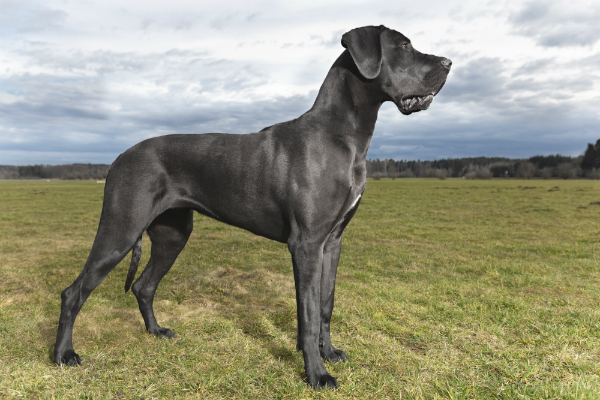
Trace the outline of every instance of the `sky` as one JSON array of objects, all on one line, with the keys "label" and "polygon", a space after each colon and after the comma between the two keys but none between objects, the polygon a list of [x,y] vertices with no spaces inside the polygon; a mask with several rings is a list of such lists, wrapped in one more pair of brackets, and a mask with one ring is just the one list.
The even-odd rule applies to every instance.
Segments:
[{"label": "sky", "polygon": [[341,35],[356,27],[381,24],[405,34],[419,51],[449,58],[454,62],[445,86],[428,110],[404,117],[392,102],[383,103],[367,158],[418,160],[487,156],[518,158],[555,154],[579,156],[600,134],[600,0],[586,1],[533,0],[455,1],[308,0],[298,1],[162,1],[0,0],[0,165],[87,163],[111,163],[120,153],[143,139],[164,134],[218,132],[247,133],[300,116],[312,106],[319,88],[333,62],[343,51]]}]

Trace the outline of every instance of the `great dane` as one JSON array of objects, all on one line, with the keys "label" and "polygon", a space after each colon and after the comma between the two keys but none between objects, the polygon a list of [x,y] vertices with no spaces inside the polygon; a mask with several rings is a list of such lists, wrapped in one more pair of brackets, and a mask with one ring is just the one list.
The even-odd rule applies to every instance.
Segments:
[{"label": "great dane", "polygon": [[[132,147],[119,156],[111,166],[105,187],[103,207],[98,229],[90,254],[80,275],[62,294],[61,311],[53,360],[60,365],[79,365],[82,361],[72,346],[72,331],[77,314],[90,294],[113,268],[133,249],[125,290],[132,288],[148,332],[161,337],[175,337],[171,330],[158,325],[153,310],[153,299],[158,285],[184,247],[192,231],[194,211],[267,238],[287,244],[292,257],[297,307],[297,350],[302,350],[307,382],[314,387],[338,387],[338,381],[326,371],[322,359],[332,362],[346,361],[346,354],[332,345],[330,337],[330,323],[334,302],[334,290],[343,232],[357,210],[366,185],[366,156],[382,102],[393,101],[404,115],[427,109],[444,84],[451,67],[450,59],[419,53],[406,36],[383,26],[368,26],[351,30],[342,36],[341,45],[346,48],[329,71],[312,108],[297,119],[267,127],[259,132],[247,134],[208,134],[170,135],[148,139]],[[131,287],[141,254],[141,235],[146,230],[152,243],[150,259],[144,271]]]}]

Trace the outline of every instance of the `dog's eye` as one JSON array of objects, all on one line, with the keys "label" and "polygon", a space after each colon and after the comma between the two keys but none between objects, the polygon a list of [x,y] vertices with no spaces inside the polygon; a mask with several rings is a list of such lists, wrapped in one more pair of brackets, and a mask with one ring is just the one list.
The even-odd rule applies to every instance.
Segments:
[{"label": "dog's eye", "polygon": [[408,44],[403,44],[401,45],[402,49],[407,49],[408,48]]}]

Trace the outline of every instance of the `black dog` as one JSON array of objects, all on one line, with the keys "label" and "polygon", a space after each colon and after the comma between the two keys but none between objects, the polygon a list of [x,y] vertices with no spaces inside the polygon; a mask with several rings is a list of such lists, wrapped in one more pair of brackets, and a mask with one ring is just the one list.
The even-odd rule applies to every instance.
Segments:
[{"label": "black dog", "polygon": [[334,362],[346,360],[346,353],[333,347],[330,338],[330,320],[333,308],[336,271],[340,255],[342,233],[356,211],[366,186],[366,156],[380,107],[384,101],[393,101],[404,115],[427,109],[444,84],[451,66],[450,59],[420,53],[412,47],[411,41],[400,33],[385,27],[368,26],[352,30],[343,35],[342,44],[346,49],[331,67],[312,108],[297,119],[268,127],[259,132],[245,135],[223,134],[173,135],[148,139],[132,147],[118,157],[112,165],[106,183],[102,213],[96,237],[82,273],[62,294],[61,313],[53,359],[57,364],[77,365],[82,362],[72,347],[72,332],[75,318],[89,295],[133,247],[133,256],[125,287],[127,292],[134,277],[141,252],[141,235],[146,230],[152,242],[150,262],[132,287],[148,332],[158,336],[173,337],[173,331],[158,325],[153,312],[153,298],[159,282],[171,267],[192,232],[194,211],[288,245],[292,257],[297,301],[297,349],[302,350],[308,383],[314,387],[338,387],[338,382],[325,369],[322,359]]}]

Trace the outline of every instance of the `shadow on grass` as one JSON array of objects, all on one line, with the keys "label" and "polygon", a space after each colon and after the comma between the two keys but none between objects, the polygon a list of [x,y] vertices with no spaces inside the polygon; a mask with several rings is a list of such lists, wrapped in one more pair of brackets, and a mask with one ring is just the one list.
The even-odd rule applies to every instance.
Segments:
[{"label": "shadow on grass", "polygon": [[[283,262],[259,266],[255,264],[238,268],[226,267],[214,268],[215,260],[202,261],[197,257],[209,253],[197,248],[192,252],[182,253],[182,257],[162,282],[156,297],[157,302],[168,300],[174,306],[167,313],[180,322],[190,321],[196,314],[207,312],[227,320],[264,349],[274,358],[294,369],[303,379],[302,356],[296,350],[296,316],[294,286],[290,264],[289,271],[282,272]],[[78,317],[75,326],[77,339],[94,340],[108,352],[111,340],[121,340],[115,337],[115,326],[109,319],[132,315],[131,324],[143,326],[143,321],[137,309],[137,303],[131,293],[124,295],[122,286],[127,272],[128,254],[124,259],[91,294]],[[70,285],[81,271],[89,249],[78,248],[52,257],[33,273],[31,279],[38,280],[36,290],[38,299],[30,302],[39,302],[41,321],[37,322],[38,339],[37,352],[43,349],[49,363],[53,364],[53,353],[60,313],[60,292]],[[237,261],[221,256],[218,261],[221,266],[234,265]],[[212,244],[212,253],[227,253],[227,249]],[[142,272],[148,258],[142,260],[138,274]],[[129,335],[137,335],[139,331],[123,333],[123,338]],[[121,324],[116,329],[136,330]],[[165,311],[161,304],[155,306],[156,311]],[[144,250],[146,258],[150,251]],[[97,337],[104,338],[100,342]]]},{"label": "shadow on grass", "polygon": [[[291,304],[289,300],[295,298],[293,280],[290,276],[265,268],[260,268],[249,271],[243,271],[232,268],[225,268],[208,274],[196,287],[197,294],[219,305],[217,313],[228,320],[235,326],[239,328],[243,334],[257,342],[270,353],[272,357],[293,366],[297,366],[299,356],[295,346],[296,334],[296,316],[295,303]],[[301,375],[304,371],[298,371]]]}]

